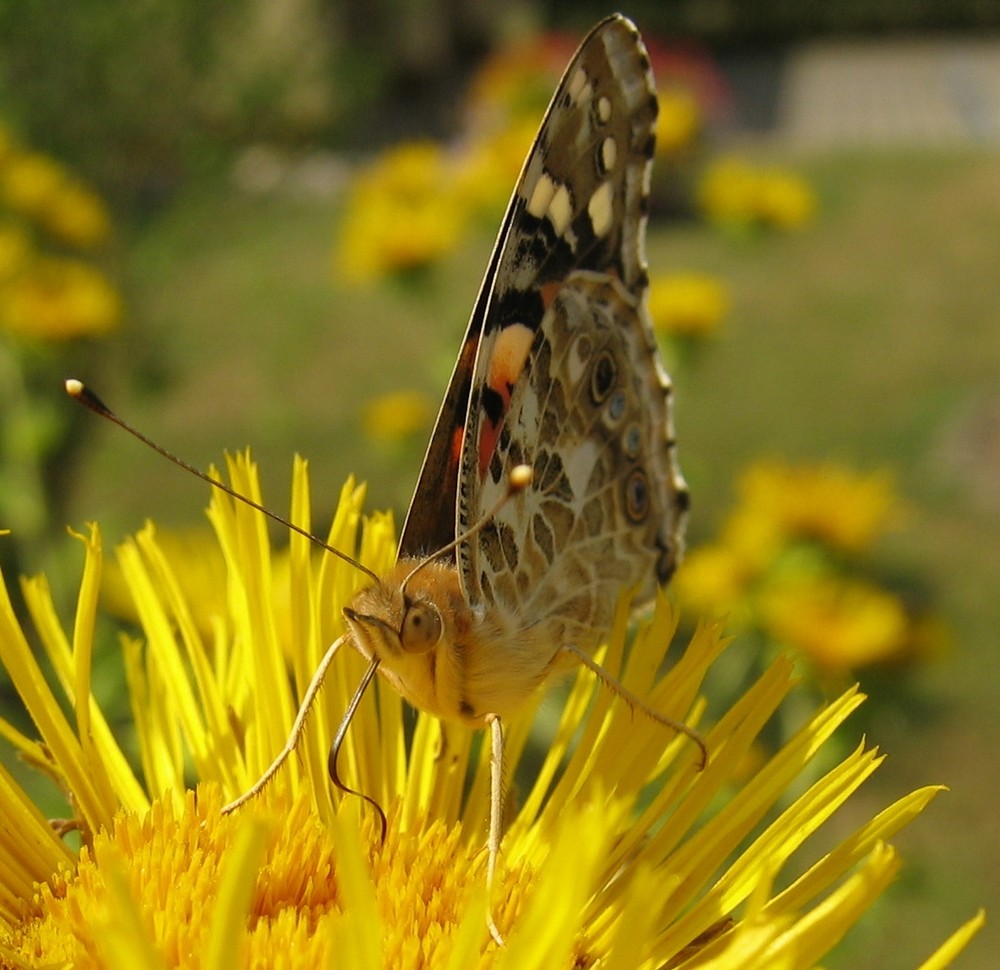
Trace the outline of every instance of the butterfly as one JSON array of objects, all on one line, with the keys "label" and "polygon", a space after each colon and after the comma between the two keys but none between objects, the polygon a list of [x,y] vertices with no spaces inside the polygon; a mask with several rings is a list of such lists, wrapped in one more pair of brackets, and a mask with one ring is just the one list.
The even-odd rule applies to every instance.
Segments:
[{"label": "butterfly", "polygon": [[[491,793],[488,880],[492,885],[501,843],[503,724],[551,675],[581,662],[627,703],[695,741],[705,762],[705,744],[696,731],[648,708],[590,656],[610,628],[621,591],[634,590],[633,606],[647,603],[670,577],[682,553],[688,494],[675,453],[671,383],[662,365],[646,306],[648,279],[644,248],[658,104],[648,55],[634,24],[616,14],[590,30],[559,83],[513,192],[432,434],[400,540],[397,564],[383,577],[360,567],[372,579],[343,610],[348,631],[329,648],[307,689],[286,746],[255,786],[223,809],[232,812],[260,791],[294,749],[309,709],[337,649],[348,642],[370,662],[334,742],[330,773],[340,789],[335,756],[357,702],[377,672],[417,709],[491,733]],[[111,412],[77,380],[66,384],[73,397],[150,443]],[[490,915],[489,926],[498,943],[503,940]]]},{"label": "butterfly", "polygon": [[412,705],[444,719],[493,732],[493,772],[489,870],[492,878],[500,843],[502,723],[555,671],[583,661],[618,693],[628,693],[589,658],[610,625],[622,589],[636,589],[636,604],[644,603],[669,579],[681,556],[689,494],[677,463],[671,405],[672,385],[661,363],[645,303],[648,278],[644,247],[658,103],[647,53],[634,24],[617,14],[599,23],[585,38],[559,83],[514,190],[432,434],[402,534],[396,568],[357,595],[345,611],[351,642]]}]

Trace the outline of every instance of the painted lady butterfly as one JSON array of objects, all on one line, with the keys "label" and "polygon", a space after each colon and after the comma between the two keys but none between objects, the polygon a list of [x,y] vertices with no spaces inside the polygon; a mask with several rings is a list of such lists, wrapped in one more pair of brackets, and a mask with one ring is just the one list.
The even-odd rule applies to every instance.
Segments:
[{"label": "painted lady butterfly", "polygon": [[358,594],[346,612],[351,642],[412,705],[442,718],[492,730],[494,758],[490,845],[491,875],[499,848],[503,720],[558,668],[583,661],[620,695],[627,692],[588,657],[611,624],[618,596],[625,587],[637,588],[637,603],[647,602],[672,573],[681,553],[688,494],[676,460],[669,378],[662,367],[645,305],[648,276],[643,249],[658,106],[648,56],[634,25],[618,14],[599,23],[581,43],[554,95],[510,202],[440,411],[401,537],[398,564],[390,574]]},{"label": "painted lady butterfly", "polygon": [[[509,204],[434,430],[403,531],[396,567],[357,594],[345,611],[349,632],[329,649],[306,694],[288,742],[259,783],[225,809],[230,812],[262,789],[293,749],[325,672],[340,645],[349,641],[370,663],[339,732],[331,759],[334,782],[336,750],[362,692],[377,671],[414,706],[441,718],[491,730],[493,763],[488,872],[492,881],[500,843],[504,719],[554,672],[582,662],[626,702],[696,741],[705,760],[704,742],[695,731],[648,708],[589,657],[608,630],[622,589],[636,589],[636,605],[646,603],[670,577],[681,555],[688,494],[677,463],[671,412],[672,388],[659,356],[646,307],[647,269],[643,252],[658,106],[648,56],[634,24],[617,14],[599,23],[583,41],[556,90]],[[71,395],[122,423],[77,382],[68,382]]]}]

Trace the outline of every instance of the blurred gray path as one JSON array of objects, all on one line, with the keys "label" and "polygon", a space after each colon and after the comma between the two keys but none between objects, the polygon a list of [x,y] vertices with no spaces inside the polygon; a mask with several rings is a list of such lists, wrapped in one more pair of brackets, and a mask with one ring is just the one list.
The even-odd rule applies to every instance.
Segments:
[{"label": "blurred gray path", "polygon": [[786,55],[781,67],[769,135],[799,147],[820,147],[825,145],[916,144],[925,145],[1000,144],[1000,38],[959,40],[871,40],[822,42],[806,45]]}]

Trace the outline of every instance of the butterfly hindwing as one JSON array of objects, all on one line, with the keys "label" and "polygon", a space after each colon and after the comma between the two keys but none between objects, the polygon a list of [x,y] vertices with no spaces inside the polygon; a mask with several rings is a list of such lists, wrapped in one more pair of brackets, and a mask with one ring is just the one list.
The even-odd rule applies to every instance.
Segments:
[{"label": "butterfly hindwing", "polygon": [[502,495],[513,466],[527,462],[535,474],[531,488],[504,504],[491,521],[465,548],[462,560],[469,573],[466,586],[472,602],[486,602],[534,626],[544,625],[553,641],[590,648],[592,634],[607,629],[618,592],[631,586],[645,602],[670,576],[680,556],[687,495],[676,461],[670,410],[671,387],[661,367],[640,305],[615,277],[580,270],[570,276],[546,314],[507,415],[480,490],[480,502],[487,508]]}]

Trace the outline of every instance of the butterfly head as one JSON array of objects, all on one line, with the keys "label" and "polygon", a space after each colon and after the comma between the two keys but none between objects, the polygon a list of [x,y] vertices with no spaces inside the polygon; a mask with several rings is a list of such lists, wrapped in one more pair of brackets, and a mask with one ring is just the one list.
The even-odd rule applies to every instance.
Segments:
[{"label": "butterfly head", "polygon": [[378,584],[360,593],[344,611],[355,644],[362,653],[370,658],[377,656],[383,660],[402,654],[423,654],[434,649],[440,641],[444,630],[442,615],[437,605],[419,591],[415,593],[381,580]]},{"label": "butterfly head", "polygon": [[464,598],[458,574],[453,563],[430,560],[414,573],[417,560],[404,558],[377,583],[358,592],[344,612],[353,646],[369,660],[377,660],[379,672],[414,706],[441,716],[454,717],[457,707],[452,694],[457,689],[455,668],[472,624],[471,611]]}]

